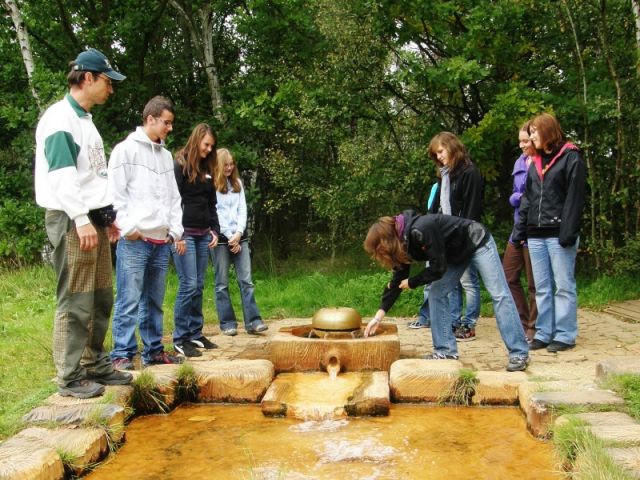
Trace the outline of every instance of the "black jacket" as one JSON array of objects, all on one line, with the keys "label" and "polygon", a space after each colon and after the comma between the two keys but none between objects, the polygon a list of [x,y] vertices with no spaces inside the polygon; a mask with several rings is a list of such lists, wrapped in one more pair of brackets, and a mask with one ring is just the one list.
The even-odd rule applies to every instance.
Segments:
[{"label": "black jacket", "polygon": [[[450,199],[452,215],[477,221],[481,220],[483,208],[483,191],[484,183],[481,175],[477,167],[472,163],[459,167],[455,172],[450,174]],[[429,213],[442,213],[440,205],[440,197],[441,179],[438,180],[438,189]]]},{"label": "black jacket", "polygon": [[574,245],[578,237],[579,227],[585,200],[586,190],[586,169],[580,152],[577,148],[570,145],[554,160],[549,164],[544,172],[541,158],[536,158],[529,168],[525,191],[521,199],[520,212],[520,222],[514,227],[513,238],[514,242],[524,241],[528,238],[544,238],[557,237],[561,246],[565,247]]},{"label": "black jacket", "polygon": [[394,270],[392,279],[384,290],[380,308],[387,313],[392,306],[401,292],[399,285],[402,280],[408,278],[411,289],[440,279],[447,270],[447,264],[458,265],[468,264],[477,249],[483,245],[490,237],[488,230],[480,223],[470,220],[449,215],[431,214],[419,216],[412,210],[408,210],[403,213],[405,223],[402,238],[407,252],[412,260],[422,262],[429,261],[429,266],[414,276],[409,278],[410,269],[410,265],[404,265]]},{"label": "black jacket", "polygon": [[188,178],[184,175],[182,167],[176,162],[174,166],[174,171],[178,188],[182,198],[183,217],[182,222],[184,227],[203,229],[209,227],[218,237],[220,234],[220,229],[216,206],[217,201],[216,192],[213,182],[209,174],[203,181],[196,177],[195,182],[191,183]]}]

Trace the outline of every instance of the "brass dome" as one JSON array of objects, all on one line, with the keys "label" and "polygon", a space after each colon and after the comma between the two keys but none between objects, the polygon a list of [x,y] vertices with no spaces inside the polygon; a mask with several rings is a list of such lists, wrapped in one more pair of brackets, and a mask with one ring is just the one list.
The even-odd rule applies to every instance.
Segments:
[{"label": "brass dome", "polygon": [[362,319],[360,314],[355,309],[347,307],[338,307],[336,308],[322,308],[315,313],[312,319],[312,325],[314,329],[325,330],[331,330],[344,331],[361,329],[362,323]]}]

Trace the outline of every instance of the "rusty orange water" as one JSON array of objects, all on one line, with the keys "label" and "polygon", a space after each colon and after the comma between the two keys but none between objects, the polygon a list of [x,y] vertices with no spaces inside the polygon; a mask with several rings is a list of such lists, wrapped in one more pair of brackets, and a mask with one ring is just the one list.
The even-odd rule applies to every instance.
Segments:
[{"label": "rusty orange water", "polygon": [[127,441],[111,460],[87,477],[93,480],[142,479],[169,479],[192,480],[202,479],[293,480],[324,479],[334,480],[429,479],[437,480],[500,479],[560,479],[550,444],[535,439],[527,432],[522,414],[516,408],[465,408],[394,405],[388,417],[364,418],[304,422],[287,418],[264,418],[258,405],[183,405],[169,415],[141,417],[131,422],[126,431]]}]

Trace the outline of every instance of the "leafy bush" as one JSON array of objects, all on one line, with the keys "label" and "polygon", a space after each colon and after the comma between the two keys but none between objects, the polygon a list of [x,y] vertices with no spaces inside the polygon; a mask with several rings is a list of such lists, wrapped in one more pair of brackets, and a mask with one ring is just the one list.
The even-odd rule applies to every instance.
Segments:
[{"label": "leafy bush", "polygon": [[22,266],[35,263],[41,260],[41,252],[45,244],[44,213],[33,201],[27,200],[1,199],[0,204],[0,263],[11,266]]}]

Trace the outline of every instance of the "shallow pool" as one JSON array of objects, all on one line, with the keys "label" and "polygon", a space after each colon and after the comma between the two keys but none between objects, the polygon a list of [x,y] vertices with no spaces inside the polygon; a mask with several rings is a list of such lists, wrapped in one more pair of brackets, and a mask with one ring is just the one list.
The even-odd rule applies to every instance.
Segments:
[{"label": "shallow pool", "polygon": [[527,431],[521,412],[515,408],[462,408],[413,405],[393,405],[388,417],[368,417],[306,422],[288,418],[265,418],[258,405],[183,405],[170,414],[136,418],[127,428],[125,444],[111,459],[87,477],[91,479],[171,479],[192,480],[206,478],[216,479],[287,480],[320,479],[342,480],[379,479],[560,479],[550,443],[534,439]]}]

